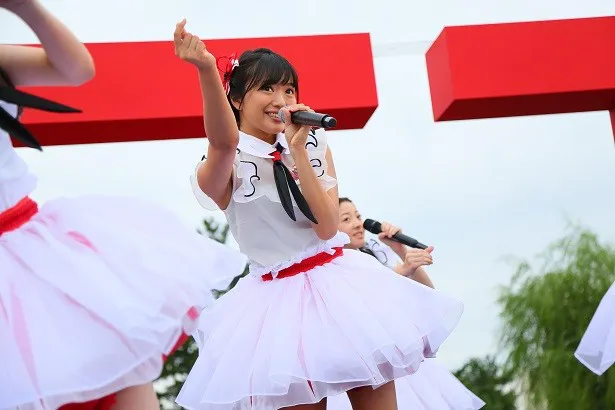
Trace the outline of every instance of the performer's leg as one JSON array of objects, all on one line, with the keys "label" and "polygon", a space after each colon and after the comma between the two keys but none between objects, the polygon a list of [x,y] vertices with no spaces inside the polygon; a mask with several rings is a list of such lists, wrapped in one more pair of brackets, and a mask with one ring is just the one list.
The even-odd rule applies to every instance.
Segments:
[{"label": "performer's leg", "polygon": [[374,390],[371,386],[366,386],[353,389],[347,392],[350,401],[352,405],[353,410],[370,410],[374,409],[383,410],[397,410],[397,400],[395,386],[395,382],[391,381]]},{"label": "performer's leg", "polygon": [[153,387],[152,383],[148,383],[148,384],[127,388],[121,391],[116,394],[116,400],[115,404],[112,408],[112,410],[160,410],[160,405]]}]

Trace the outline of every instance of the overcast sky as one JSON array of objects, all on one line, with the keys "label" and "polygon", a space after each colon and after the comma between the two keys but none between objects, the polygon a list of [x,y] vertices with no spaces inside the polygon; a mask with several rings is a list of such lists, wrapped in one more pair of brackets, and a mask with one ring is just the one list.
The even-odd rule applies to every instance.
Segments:
[{"label": "overcast sky", "polygon": [[[615,242],[615,143],[607,112],[444,123],[433,123],[423,53],[444,25],[502,22],[613,15],[615,7],[613,0],[560,0],[497,2],[490,0],[432,0],[428,2],[383,0],[376,2],[348,0],[273,3],[266,7],[251,0],[221,1],[185,0],[174,3],[158,0],[120,1],[42,0],[86,42],[109,42],[171,39],[174,23],[186,15],[189,29],[203,38],[225,38],[360,32],[370,32],[375,48],[400,42],[415,43],[412,54],[375,58],[380,106],[364,130],[332,132],[329,138],[340,182],[340,194],[351,197],[365,217],[397,223],[408,235],[435,246],[433,266],[428,269],[437,287],[464,300],[465,312],[457,330],[441,350],[440,360],[453,370],[471,357],[495,352],[498,321],[497,287],[508,283],[515,268],[501,259],[509,255],[530,259],[550,242],[564,234],[568,218],[596,231],[604,241]],[[189,224],[196,228],[204,216],[223,217],[201,209],[193,198],[187,178],[203,151],[203,139],[155,142],[49,147],[42,153],[18,150],[41,178],[35,198],[42,201],[60,196],[90,193],[131,195],[156,201],[176,211]],[[37,40],[20,21],[0,9],[0,43],[33,42]]]}]

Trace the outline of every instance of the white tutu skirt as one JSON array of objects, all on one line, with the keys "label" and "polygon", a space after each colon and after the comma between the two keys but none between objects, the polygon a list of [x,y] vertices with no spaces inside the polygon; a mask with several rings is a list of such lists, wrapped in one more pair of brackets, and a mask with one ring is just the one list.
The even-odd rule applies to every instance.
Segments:
[{"label": "white tutu skirt", "polygon": [[[408,376],[395,380],[398,410],[476,410],[482,408],[486,403],[469,390],[444,367],[434,359],[426,359],[421,365],[418,371]],[[327,398],[327,410],[352,410],[351,404],[346,393]]]},{"label": "white tutu skirt", "polygon": [[76,199],[59,199],[47,203],[29,222],[0,236],[0,409],[55,409],[63,404],[95,400],[125,388],[155,380],[162,370],[162,357],[170,351],[184,331],[192,330],[188,311],[194,307],[201,308],[213,301],[211,288],[223,287],[246,266],[244,257],[227,247],[201,235],[183,224],[171,213],[150,204],[131,199],[96,197],[84,197]]},{"label": "white tutu skirt", "polygon": [[615,282],[603,297],[575,353],[575,357],[588,368],[597,375],[601,375],[610,367],[615,363]]},{"label": "white tutu skirt", "polygon": [[344,250],[343,255],[324,265],[298,275],[265,282],[259,277],[249,276],[241,280],[236,287],[219,299],[208,312],[200,317],[195,337],[199,346],[199,356],[176,401],[186,409],[237,410],[243,409],[266,410],[301,404],[314,403],[359,386],[377,386],[415,372],[426,357],[432,357],[457,324],[463,309],[460,302],[430,288],[396,274],[369,255],[353,250]]}]

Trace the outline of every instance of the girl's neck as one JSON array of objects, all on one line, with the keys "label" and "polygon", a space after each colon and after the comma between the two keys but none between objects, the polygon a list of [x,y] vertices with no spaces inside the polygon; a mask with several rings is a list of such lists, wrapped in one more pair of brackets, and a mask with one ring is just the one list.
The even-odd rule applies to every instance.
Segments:
[{"label": "girl's neck", "polygon": [[254,137],[259,139],[272,145],[275,144],[275,143],[277,139],[277,135],[273,134],[269,134],[257,129],[254,129],[250,127],[245,127],[243,126],[238,129],[243,132]]}]

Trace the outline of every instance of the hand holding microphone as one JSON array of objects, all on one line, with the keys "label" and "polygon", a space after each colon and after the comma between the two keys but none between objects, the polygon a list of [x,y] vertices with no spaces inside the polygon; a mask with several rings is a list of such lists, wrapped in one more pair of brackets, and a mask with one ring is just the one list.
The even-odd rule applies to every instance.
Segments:
[{"label": "hand holding microphone", "polygon": [[335,126],[337,122],[334,118],[328,115],[315,112],[303,104],[295,104],[283,108],[279,110],[278,116],[282,122],[286,125],[285,134],[289,147],[297,149],[305,148],[305,144],[307,141],[307,137],[311,128],[316,127],[327,128]]},{"label": "hand holding microphone", "polygon": [[[435,249],[431,246],[427,246],[408,236],[401,234],[401,229],[386,222],[381,223],[371,219],[366,219],[363,225],[366,230],[370,232],[378,235],[380,240],[393,249],[402,259],[401,272],[404,276],[412,276],[420,266],[432,265],[433,261],[431,253]],[[404,245],[412,248],[407,250]]]},{"label": "hand holding microphone", "polygon": [[380,235],[380,233],[384,233],[386,238],[413,248],[423,249],[427,249],[429,247],[419,242],[415,239],[405,235],[400,232],[402,231],[398,228],[386,223],[382,224],[372,219],[365,219],[363,226],[366,230],[376,235]]}]

